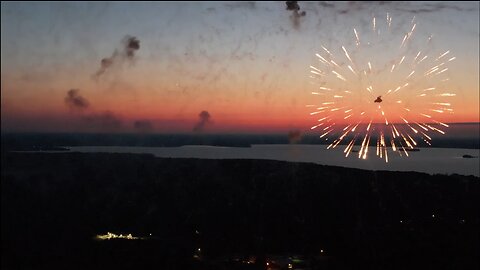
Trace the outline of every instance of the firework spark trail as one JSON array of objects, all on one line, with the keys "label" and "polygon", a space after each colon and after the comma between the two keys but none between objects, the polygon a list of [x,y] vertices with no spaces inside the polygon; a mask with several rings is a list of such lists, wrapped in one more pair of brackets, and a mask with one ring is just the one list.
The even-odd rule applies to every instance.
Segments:
[{"label": "firework spark trail", "polygon": [[346,81],[345,77],[344,77],[335,71],[332,70],[332,74],[333,72],[337,77],[338,78],[344,81]]},{"label": "firework spark trail", "polygon": [[343,52],[344,50],[345,55],[349,61],[353,64],[353,62],[344,46],[342,46]]},{"label": "firework spark trail", "polygon": [[[451,102],[445,99],[457,96],[442,85],[450,80],[442,76],[449,71],[447,64],[456,59],[449,50],[438,53],[429,54],[430,49],[413,51],[408,48],[420,34],[414,16],[407,30],[399,36],[394,36],[392,16],[387,12],[384,27],[374,15],[371,21],[370,33],[362,33],[357,28],[353,28],[352,35],[355,50],[349,50],[348,45],[342,45],[338,48],[331,48],[321,45],[321,50],[315,54],[318,64],[310,66],[310,78],[320,82],[311,94],[321,99],[320,106],[309,103],[308,107],[317,108],[309,114],[319,118],[317,124],[309,128],[320,130],[320,138],[333,139],[326,149],[333,149],[342,143],[346,145],[344,152],[347,158],[358,142],[358,158],[366,160],[371,138],[376,147],[376,155],[389,162],[388,147],[400,156],[409,156],[405,147],[412,149],[421,142],[431,146],[431,132],[445,133],[440,127],[448,128],[448,125],[436,119],[440,115],[453,112]],[[382,52],[381,41],[400,44],[398,56],[386,65],[377,54]],[[427,42],[431,42],[433,35],[429,35]],[[425,119],[419,121],[414,119]]]},{"label": "firework spark trail", "polygon": [[370,143],[370,138],[372,137],[369,137],[366,144],[367,146],[365,149],[364,153],[362,157],[362,159],[366,159],[368,151],[368,146]]},{"label": "firework spark trail", "polygon": [[348,156],[353,148],[355,142],[355,138],[353,139],[352,139],[350,143],[348,145],[344,151],[344,153],[346,153],[345,157],[349,157]]},{"label": "firework spark trail", "polygon": [[362,142],[361,149],[359,152],[358,158],[359,156],[359,159],[362,155],[363,151],[365,151],[365,148],[369,147],[367,145],[366,147],[367,136],[368,138],[368,134],[369,133],[365,134],[365,136]]},{"label": "firework spark trail", "polygon": [[388,12],[387,14],[387,18],[388,28],[390,28],[391,27],[392,19],[389,14]]},{"label": "firework spark trail", "polygon": [[360,39],[358,34],[355,28],[354,27],[354,32],[356,39],[356,45],[359,46],[360,44]]}]

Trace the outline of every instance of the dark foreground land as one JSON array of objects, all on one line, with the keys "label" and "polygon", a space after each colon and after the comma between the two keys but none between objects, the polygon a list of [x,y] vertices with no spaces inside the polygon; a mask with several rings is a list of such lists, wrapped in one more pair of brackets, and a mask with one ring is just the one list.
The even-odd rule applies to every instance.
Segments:
[{"label": "dark foreground land", "polygon": [[[480,239],[480,181],[478,177],[453,175],[449,176],[407,172],[378,172],[310,164],[260,160],[228,160],[162,159],[147,155],[56,153],[12,153],[2,152],[1,168],[1,269],[267,269],[266,263],[276,259],[279,267],[288,267],[287,260],[292,268],[315,269],[479,269]],[[109,232],[146,237],[142,240],[93,240],[95,235]]]}]

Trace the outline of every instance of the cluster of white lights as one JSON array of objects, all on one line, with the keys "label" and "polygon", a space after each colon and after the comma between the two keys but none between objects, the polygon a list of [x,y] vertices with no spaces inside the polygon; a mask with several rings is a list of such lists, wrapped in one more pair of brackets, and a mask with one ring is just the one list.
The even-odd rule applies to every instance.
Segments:
[{"label": "cluster of white lights", "polygon": [[107,234],[101,235],[97,235],[95,238],[99,240],[103,240],[118,239],[125,239],[132,240],[143,239],[139,237],[135,237],[130,234],[125,235],[121,234],[118,235],[113,233],[107,232]]}]

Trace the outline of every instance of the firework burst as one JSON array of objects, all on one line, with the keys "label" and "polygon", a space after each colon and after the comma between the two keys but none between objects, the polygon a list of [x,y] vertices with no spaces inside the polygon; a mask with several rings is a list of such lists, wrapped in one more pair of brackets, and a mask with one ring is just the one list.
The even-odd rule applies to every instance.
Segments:
[{"label": "firework burst", "polygon": [[[448,125],[436,119],[443,114],[453,113],[453,107],[449,99],[455,95],[448,86],[448,64],[455,59],[449,50],[437,51],[432,48],[432,36],[424,38],[416,38],[417,24],[414,17],[409,23],[403,23],[399,26],[395,25],[391,16],[387,12],[386,17],[380,18],[373,17],[369,26],[361,31],[356,28],[352,29],[350,43],[334,48],[328,48],[322,44],[316,55],[316,63],[310,66],[310,76],[315,87],[312,92],[314,104],[306,105],[312,108],[310,115],[316,119],[315,124],[310,129],[320,131],[320,138],[330,142],[328,149],[342,145],[346,157],[353,153],[357,153],[358,158],[366,159],[369,152],[369,146],[375,146],[377,156],[388,162],[389,151],[402,156],[408,156],[408,150],[412,149],[420,143],[431,145],[432,133],[444,134]],[[400,31],[401,25],[406,25],[406,29]]]}]

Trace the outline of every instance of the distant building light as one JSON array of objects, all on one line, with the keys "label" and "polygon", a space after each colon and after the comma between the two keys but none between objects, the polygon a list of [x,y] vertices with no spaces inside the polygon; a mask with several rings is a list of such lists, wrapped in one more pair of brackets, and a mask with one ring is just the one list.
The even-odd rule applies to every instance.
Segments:
[{"label": "distant building light", "polygon": [[288,266],[289,269],[292,269],[293,268],[292,264],[289,263]]},{"label": "distant building light", "polygon": [[324,250],[322,249],[319,251],[322,253],[324,253]]},{"label": "distant building light", "polygon": [[123,234],[118,235],[113,233],[107,232],[107,234],[103,235],[96,235],[95,238],[99,240],[103,240],[118,239],[123,239],[134,240],[141,239],[143,238],[137,237],[132,236],[132,234],[123,235]]}]

